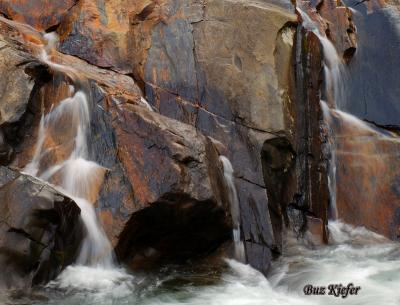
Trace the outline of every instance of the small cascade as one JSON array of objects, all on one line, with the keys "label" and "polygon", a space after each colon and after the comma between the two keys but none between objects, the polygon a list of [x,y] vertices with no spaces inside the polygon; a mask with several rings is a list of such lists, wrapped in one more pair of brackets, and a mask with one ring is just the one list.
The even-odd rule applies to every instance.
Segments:
[{"label": "small cascade", "polygon": [[[323,48],[325,80],[326,84],[325,91],[327,101],[321,100],[320,102],[324,120],[327,127],[328,139],[328,149],[330,153],[330,157],[328,177],[328,184],[330,195],[330,219],[336,219],[340,218],[337,205],[337,170],[338,156],[354,154],[351,145],[345,145],[346,141],[353,143],[358,143],[358,149],[367,151],[367,153],[373,153],[373,150],[368,150],[368,144],[371,140],[398,141],[398,139],[389,133],[382,130],[359,119],[353,115],[348,113],[343,110],[348,108],[345,86],[350,79],[346,68],[331,41],[325,35],[321,33],[318,27],[304,11],[297,7],[297,9],[303,20],[303,27],[308,30],[314,33],[319,39]],[[379,162],[385,163],[382,157]]]},{"label": "small cascade", "polygon": [[220,160],[223,165],[225,181],[229,189],[229,194],[230,206],[233,228],[233,236],[235,251],[235,258],[239,261],[244,262],[245,258],[244,245],[241,239],[240,222],[240,209],[238,197],[236,188],[234,182],[234,177],[233,175],[234,171],[231,163],[228,158],[224,156],[220,156]]},{"label": "small cascade", "polygon": [[327,105],[325,101],[321,100],[320,103],[323,114],[324,120],[328,127],[328,139],[327,148],[330,154],[329,158],[328,177],[328,186],[330,198],[329,214],[329,218],[334,219],[338,219],[338,211],[336,201],[337,197],[336,176],[337,167],[336,164],[337,163],[336,156],[336,144],[334,131],[331,127],[332,119],[330,109],[328,105]]},{"label": "small cascade", "polygon": [[338,219],[338,213],[336,200],[337,198],[336,172],[337,168],[337,159],[336,152],[337,148],[336,137],[332,122],[330,110],[333,109],[343,109],[346,105],[345,83],[348,77],[348,73],[340,57],[337,52],[335,47],[325,34],[321,33],[317,25],[301,8],[297,7],[297,10],[301,15],[303,22],[303,27],[316,35],[320,41],[323,48],[324,62],[323,61],[325,81],[325,93],[327,101],[320,101],[322,111],[324,120],[328,128],[328,149],[330,153],[329,159],[328,180],[328,185],[330,196],[330,219]]},{"label": "small cascade", "polygon": [[[88,145],[88,139],[90,131],[90,111],[91,105],[83,84],[85,80],[81,80],[78,84],[73,85],[69,90],[71,95],[52,108],[48,114],[42,116],[39,127],[37,143],[32,161],[25,167],[24,171],[29,174],[51,183],[72,198],[80,208],[82,221],[86,229],[86,236],[82,244],[80,253],[77,262],[80,265],[107,268],[113,268],[113,253],[111,245],[97,219],[93,204],[95,203],[106,169],[94,162],[89,160]],[[48,41],[48,45],[43,47],[41,59],[56,71],[65,73],[69,76],[76,73],[70,68],[51,62],[48,55],[54,47],[58,37],[54,34],[47,34],[43,37]]]},{"label": "small cascade", "polygon": [[335,47],[332,43],[326,36],[327,35],[321,33],[318,27],[304,11],[297,7],[297,10],[300,14],[303,20],[302,24],[304,28],[314,33],[318,38],[322,44],[324,57],[324,77],[325,75],[327,101],[330,107],[341,109],[344,109],[346,105],[345,82],[348,77],[348,73],[340,57],[337,52]]}]

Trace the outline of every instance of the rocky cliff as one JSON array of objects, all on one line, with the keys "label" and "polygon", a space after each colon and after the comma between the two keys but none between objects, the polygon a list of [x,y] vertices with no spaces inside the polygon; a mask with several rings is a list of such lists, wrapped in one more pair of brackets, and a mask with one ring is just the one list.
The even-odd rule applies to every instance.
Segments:
[{"label": "rocky cliff", "polygon": [[[0,163],[22,171],[33,158],[43,116],[71,95],[71,85],[78,83],[90,98],[90,157],[103,168],[98,179],[86,197],[95,205],[104,230],[114,246],[119,261],[136,268],[150,262],[175,262],[206,255],[232,239],[232,196],[219,158],[224,155],[231,161],[240,209],[240,225],[247,262],[266,274],[273,258],[281,254],[283,238],[288,227],[301,236],[308,228],[316,237],[315,242],[328,242],[326,226],[333,201],[328,178],[329,167],[334,157],[329,149],[331,133],[323,116],[320,99],[332,102],[331,92],[325,89],[326,76],[323,72],[326,55],[318,35],[304,25],[304,19],[290,2],[267,0],[160,0],[0,1],[0,67],[3,77],[0,81]],[[308,14],[317,27],[335,46],[344,63],[358,76],[365,67],[356,62],[374,52],[372,47],[363,47],[362,30],[358,41],[356,33],[360,22],[349,8],[336,1],[304,2],[296,4]],[[370,227],[393,238],[394,223],[390,229],[380,225],[387,217],[398,218],[396,204],[390,206],[375,225],[369,216],[354,210],[353,200],[369,182],[359,182],[351,193],[341,183],[338,188],[337,205],[345,221]],[[38,165],[38,175],[44,175],[48,164],[61,162],[70,154],[73,146],[69,121],[61,117],[57,124],[49,127],[42,144],[47,152]],[[338,168],[338,181],[355,180],[357,165],[339,150],[338,158],[343,166]],[[47,40],[45,32],[56,32],[59,38],[56,49],[50,51],[51,60],[42,56]],[[397,143],[381,146],[378,138],[367,154],[389,153],[393,159]],[[67,259],[46,275],[34,275],[42,281],[52,278],[71,261]],[[358,149],[357,143],[350,142],[337,131],[339,148]],[[397,174],[390,175],[391,193],[397,196]],[[55,68],[54,63],[72,69],[74,73]],[[365,117],[375,119],[370,110]],[[391,200],[391,195],[381,202],[385,204]],[[27,201],[37,195],[26,194]],[[51,183],[58,184],[55,175]],[[2,201],[0,208],[8,208]],[[389,84],[395,81],[391,75]],[[374,103],[366,99],[366,105]]]},{"label": "rocky cliff", "polygon": [[[94,102],[92,131],[94,159],[109,170],[96,201],[106,232],[118,247],[117,253],[128,253],[120,249],[125,242],[118,238],[126,235],[128,221],[141,209],[171,201],[170,206],[195,202],[216,207],[215,217],[210,207],[203,218],[203,223],[197,230],[207,230],[208,225],[215,226],[209,218],[217,217],[219,209],[228,211],[229,203],[218,155],[226,154],[233,164],[242,218],[241,222],[248,261],[266,273],[273,252],[280,253],[282,228],[272,224],[270,213],[278,213],[268,202],[261,155],[266,141],[289,134],[291,100],[289,90],[291,80],[293,43],[297,19],[292,6],[265,2],[227,1],[192,2],[180,1],[118,1],[104,2],[80,1],[74,5],[53,4],[51,16],[33,16],[24,2],[16,2],[11,5],[3,4],[5,17],[29,24],[37,30],[56,30],[60,37],[59,51],[74,57],[55,53],[60,63],[71,64],[90,80]],[[68,81],[50,71],[43,64],[37,63],[41,79],[33,82],[29,78],[25,104],[31,109],[29,124],[25,112],[24,123],[19,122],[16,128],[29,134],[15,144],[6,142],[16,153],[12,163],[22,169],[31,158],[43,105],[45,110],[64,97]],[[214,248],[229,237],[229,233],[215,234],[215,230],[205,234],[206,242]],[[58,126],[50,146],[56,152],[65,131]],[[141,93],[155,111],[150,111],[140,106]],[[230,227],[222,218],[216,228]],[[27,41],[25,36],[19,42]]]}]

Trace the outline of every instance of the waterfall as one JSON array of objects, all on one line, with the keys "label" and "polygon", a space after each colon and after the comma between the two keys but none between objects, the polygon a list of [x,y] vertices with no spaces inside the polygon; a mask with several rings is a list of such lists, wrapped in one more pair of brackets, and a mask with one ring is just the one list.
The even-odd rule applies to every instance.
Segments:
[{"label": "waterfall", "polygon": [[[86,235],[82,243],[80,253],[76,264],[96,267],[113,268],[113,253],[111,245],[98,221],[93,204],[95,203],[106,169],[94,162],[89,160],[88,147],[88,139],[90,131],[90,114],[91,104],[87,93],[75,84],[70,89],[70,96],[63,100],[47,114],[42,116],[40,123],[35,151],[32,161],[25,167],[24,171],[29,174],[51,183],[72,198],[81,209],[81,218],[86,230]],[[58,39],[55,34],[47,34],[43,37],[48,40],[48,44],[42,48],[41,59],[56,71],[66,72],[70,76],[76,76],[73,69],[52,62],[49,58],[49,53],[54,47]],[[70,130],[63,130],[64,139],[58,139],[60,145],[53,144],[54,140],[58,136],[57,130],[66,126]],[[55,159],[50,157],[53,153],[60,157]],[[61,150],[58,146],[62,146]]]},{"label": "waterfall", "polygon": [[323,48],[324,62],[324,73],[326,84],[326,88],[327,100],[331,107],[342,109],[346,106],[346,100],[345,87],[344,85],[348,76],[348,73],[340,57],[337,52],[335,47],[329,39],[325,35],[321,33],[318,27],[304,11],[297,7],[297,10],[300,14],[303,20],[303,27],[312,32],[317,36],[321,43]]},{"label": "waterfall", "polygon": [[333,129],[330,108],[337,109],[335,108],[343,109],[346,105],[346,101],[345,84],[348,77],[348,73],[340,57],[337,52],[335,47],[329,39],[325,35],[321,33],[317,25],[301,8],[297,7],[297,10],[300,14],[303,20],[303,27],[316,35],[320,41],[323,48],[323,62],[325,81],[325,92],[327,101],[320,101],[322,111],[324,120],[328,128],[328,143],[327,143],[330,153],[328,173],[328,185],[330,196],[330,217],[334,219],[338,219],[338,213],[336,201],[337,186],[336,181],[337,159],[336,154],[337,146],[335,138],[335,133]]},{"label": "waterfall", "polygon": [[223,166],[224,172],[224,176],[227,187],[228,185],[229,193],[230,209],[231,213],[233,228],[233,236],[235,252],[235,258],[239,261],[245,262],[244,244],[241,239],[240,222],[240,209],[238,197],[236,188],[234,182],[234,178],[233,174],[234,172],[233,167],[231,163],[228,158],[224,156],[220,156],[220,160]]},{"label": "waterfall", "polygon": [[327,147],[330,154],[329,158],[328,175],[328,187],[330,199],[329,212],[329,217],[332,219],[338,219],[338,215],[339,217],[336,201],[337,197],[336,174],[337,168],[336,163],[337,165],[336,154],[336,144],[334,131],[332,128],[332,118],[329,106],[327,104],[325,101],[321,100],[320,103],[323,115],[324,121],[328,127],[328,138]]}]

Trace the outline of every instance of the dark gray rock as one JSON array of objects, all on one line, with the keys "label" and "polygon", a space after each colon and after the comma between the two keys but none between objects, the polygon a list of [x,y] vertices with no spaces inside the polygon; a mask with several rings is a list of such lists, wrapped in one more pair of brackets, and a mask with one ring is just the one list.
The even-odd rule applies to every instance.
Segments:
[{"label": "dark gray rock", "polygon": [[68,265],[75,261],[83,236],[83,228],[80,218],[80,209],[72,200],[45,183],[31,177],[5,167],[0,167],[0,267],[2,271],[0,275],[0,287],[13,287],[28,288],[36,284],[46,283],[54,278]]}]

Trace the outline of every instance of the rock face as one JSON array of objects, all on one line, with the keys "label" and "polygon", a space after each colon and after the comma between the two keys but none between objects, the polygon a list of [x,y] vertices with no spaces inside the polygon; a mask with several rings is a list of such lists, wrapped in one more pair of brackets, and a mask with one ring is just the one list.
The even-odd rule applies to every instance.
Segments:
[{"label": "rock face", "polygon": [[67,17],[62,20],[59,31],[62,41],[60,48],[62,52],[77,56],[101,67],[109,67],[115,70],[126,73],[131,73],[132,69],[131,64],[132,58],[137,55],[131,52],[131,42],[128,36],[131,20],[131,16],[144,5],[147,1],[124,0],[100,1],[82,0],[74,7],[70,11]]},{"label": "rock face", "polygon": [[24,71],[24,61],[27,59],[20,55],[13,49],[8,46],[6,42],[0,40],[0,67],[1,71],[4,71],[0,84],[1,95],[0,100],[0,125],[11,124],[20,120],[28,104],[30,93],[33,87],[33,83],[29,74]]},{"label": "rock face", "polygon": [[10,48],[4,40],[0,40],[0,71],[2,71],[2,77],[0,81],[0,164],[6,164],[10,162],[14,151],[12,147],[8,142],[12,137],[8,137],[7,132],[13,124],[19,121],[25,112],[33,86],[33,82],[31,80],[31,76],[24,70],[27,68],[26,59],[14,49]]},{"label": "rock face", "polygon": [[5,167],[0,167],[0,266],[2,271],[0,277],[0,287],[13,287],[28,288],[33,285],[45,283],[53,279],[67,266],[75,261],[83,235],[83,229],[80,219],[80,209],[71,199],[60,193],[50,186],[36,179]]},{"label": "rock face", "polygon": [[[399,11],[394,2],[388,5],[381,1],[372,1],[366,4],[355,6],[354,22],[357,28],[359,50],[349,64],[349,77],[346,82],[347,97],[345,110],[361,118],[376,124],[366,124],[353,118],[339,114],[334,117],[334,124],[337,135],[337,180],[337,206],[339,217],[346,222],[356,225],[362,225],[393,240],[399,240],[399,195],[398,190],[399,172],[398,156],[399,136],[398,132],[399,120],[399,108],[398,103],[399,83],[396,71],[398,56],[393,56],[399,51],[399,30],[398,26],[400,17]],[[385,45],[384,49],[378,47]]]},{"label": "rock face", "polygon": [[[73,57],[64,55],[55,51],[51,54],[53,62],[73,68],[73,74],[70,70],[60,71],[32,57],[30,67],[34,80],[34,88],[30,94],[29,105],[15,129],[24,136],[15,144],[16,154],[13,164],[23,169],[33,156],[41,117],[70,95],[69,86],[74,80],[90,99],[91,127],[89,148],[92,159],[107,169],[104,182],[100,190],[93,190],[93,202],[95,201],[106,232],[114,245],[118,245],[117,252],[120,260],[134,266],[137,256],[151,246],[161,260],[181,260],[209,253],[231,237],[229,204],[222,166],[219,161],[219,149],[224,150],[222,144],[201,134],[193,126],[168,118],[148,109],[141,101],[140,91],[131,78],[111,71],[99,69]],[[39,164],[39,173],[43,173],[47,163],[57,164],[70,154],[72,144],[64,140],[70,138],[71,127],[65,125],[62,115],[56,127],[47,129],[43,146],[49,151]],[[145,221],[139,221],[139,225],[130,225],[147,213],[163,219],[167,217],[161,229],[168,231],[175,237],[168,249],[158,246],[159,239]],[[33,44],[24,45],[26,58],[30,57],[28,51],[34,54],[40,53],[40,46]],[[14,48],[16,43],[23,43],[23,35],[17,35],[21,30],[17,26],[14,40],[7,42],[10,48]],[[149,232],[143,245],[127,241],[137,238],[130,233],[144,234]],[[14,24],[8,21],[3,21],[8,25],[1,29],[6,33]],[[178,257],[175,249],[186,246]],[[193,228],[193,221],[197,222],[197,226]],[[132,253],[131,248],[138,252]]]},{"label": "rock face", "polygon": [[[11,19],[23,21],[39,29],[56,30],[60,36],[59,51],[50,51],[50,60],[74,69],[72,74],[37,59],[46,41],[41,34],[8,20],[0,20],[4,43],[20,49],[31,63],[19,62],[19,58],[1,48],[1,54],[15,70],[15,80],[25,91],[16,91],[18,103],[7,97],[1,105],[13,105],[10,113],[17,116],[4,131],[5,155],[16,152],[4,162],[23,168],[32,157],[41,115],[69,95],[69,85],[77,81],[91,99],[91,158],[106,169],[105,179],[95,196],[100,218],[120,260],[135,268],[147,261],[162,261],[181,260],[214,250],[230,237],[229,202],[228,190],[218,156],[225,155],[232,163],[240,208],[242,232],[248,263],[266,273],[273,255],[280,255],[285,228],[290,227],[302,235],[307,226],[326,243],[329,199],[327,173],[329,154],[327,150],[327,127],[322,121],[320,101],[324,97],[323,50],[317,36],[300,26],[291,3],[282,1],[254,0],[123,0],[101,1],[80,0],[43,2],[49,9],[36,15],[23,1],[0,2],[0,11]],[[320,30],[332,41],[345,62],[352,66],[357,46],[352,12],[336,1],[302,3]],[[69,148],[60,145],[68,128],[57,128],[49,144],[54,162]],[[354,176],[339,173],[339,179],[346,180]],[[149,226],[149,220],[156,220],[157,225]],[[143,103],[142,94],[150,105]]]},{"label": "rock face", "polygon": [[[273,232],[270,219],[260,157],[264,141],[275,137],[275,133],[286,132],[290,62],[293,39],[293,32],[290,24],[296,21],[295,16],[285,9],[266,3],[257,3],[237,1],[209,1],[203,6],[194,0],[190,7],[179,1],[173,7],[171,2],[166,2],[164,10],[155,10],[143,20],[138,19],[131,32],[144,38],[135,40],[144,44],[137,46],[139,57],[134,72],[137,78],[144,82],[146,95],[150,103],[162,114],[192,125],[204,133],[213,137],[222,142],[228,149],[228,156],[234,167],[241,210],[243,234],[250,263],[265,272],[268,267],[272,249],[279,251],[279,243],[275,239],[274,233],[279,236],[280,232]],[[156,22],[153,18],[155,14],[166,22]]]},{"label": "rock face", "polygon": [[[211,139],[205,137],[191,126],[162,116],[143,107],[127,103],[118,105],[109,100],[108,116],[104,122],[108,122],[109,126],[97,130],[98,138],[105,138],[100,135],[113,130],[113,142],[106,143],[106,151],[115,152],[114,158],[105,159],[100,150],[95,159],[100,163],[122,171],[122,176],[116,177],[113,169],[106,179],[105,189],[98,203],[101,217],[107,233],[117,246],[117,255],[121,260],[133,264],[127,260],[135,257],[130,248],[135,249],[138,245],[127,241],[137,238],[133,232],[137,232],[144,236],[149,232],[153,232],[142,243],[148,247],[162,237],[162,232],[168,232],[175,237],[177,243],[168,246],[177,249],[186,245],[186,256],[183,251],[178,257],[166,252],[167,259],[181,259],[199,255],[212,249],[230,237],[230,223],[227,217],[229,203],[223,178],[222,168],[218,158],[219,154]],[[161,220],[158,234],[143,221],[149,217]],[[207,235],[207,240],[202,242],[203,251],[191,248],[197,235]],[[192,227],[191,218],[202,219],[203,226]],[[118,188],[115,182],[124,187]],[[188,244],[190,238],[194,239]],[[155,244],[152,249],[157,249]],[[182,235],[186,236],[184,241]]]},{"label": "rock face", "polygon": [[295,78],[293,92],[295,102],[291,109],[294,127],[294,132],[291,138],[293,148],[289,149],[287,143],[275,143],[275,146],[285,144],[287,158],[284,166],[280,166],[280,175],[284,175],[284,179],[279,181],[285,183],[280,188],[285,190],[281,196],[281,207],[285,222],[300,235],[307,229],[312,229],[312,224],[307,220],[317,218],[322,224],[322,240],[327,243],[328,235],[326,227],[328,220],[329,192],[327,177],[328,177],[328,153],[325,148],[327,143],[327,134],[320,105],[321,95],[321,87],[323,83],[322,65],[323,55],[323,49],[317,36],[299,26],[296,34]]},{"label": "rock face", "polygon": [[82,1],[70,11],[58,30],[61,36],[61,51],[80,57],[94,64],[125,73],[131,73],[143,90],[148,101],[160,114],[193,126],[204,134],[221,142],[227,149],[227,154],[234,167],[241,210],[243,235],[253,254],[255,248],[268,255],[262,255],[258,262],[254,260],[258,255],[251,255],[250,263],[266,272],[272,251],[279,251],[281,231],[275,233],[272,228],[260,155],[265,141],[274,138],[277,134],[289,136],[289,106],[290,102],[289,89],[293,40],[297,20],[290,3],[274,3],[266,1],[227,1],[223,0],[207,1],[194,0],[190,1],[165,0],[161,1],[109,1],[101,5],[86,1]]},{"label": "rock face", "polygon": [[[349,63],[349,72],[351,76],[346,82],[347,102],[345,110],[363,119],[369,120],[381,125],[400,125],[400,110],[398,102],[398,98],[400,91],[398,77],[396,71],[393,67],[398,67],[400,59],[396,55],[400,50],[399,30],[398,25],[400,21],[400,14],[397,6],[386,5],[382,8],[380,4],[376,1],[372,1],[367,5],[359,5],[354,8],[358,11],[354,16],[354,21],[357,27],[359,50],[355,55],[353,60]],[[385,46],[384,50],[380,46]]]},{"label": "rock face", "polygon": [[398,164],[398,152],[400,141],[397,134],[370,125],[341,113],[332,112],[332,124],[335,128],[337,147],[337,203],[338,217],[347,223],[359,226],[364,226],[373,231],[383,235],[393,240],[400,240],[400,200],[399,186],[400,176]]},{"label": "rock face", "polygon": [[318,12],[321,17],[325,19],[327,26],[325,31],[328,37],[334,44],[338,52],[343,58],[344,60],[348,62],[352,59],[357,48],[357,44],[356,27],[353,20],[353,14],[351,10],[340,2],[330,0],[328,1],[320,1],[317,7]]},{"label": "rock face", "polygon": [[0,11],[9,18],[32,26],[40,30],[46,30],[54,26],[58,25],[64,16],[77,2],[77,0],[54,1],[50,0],[14,0],[16,1],[0,0]]},{"label": "rock face", "polygon": [[[344,85],[345,101],[339,101],[346,111],[373,122],[375,124],[368,124],[353,116],[340,111],[331,110],[329,124],[335,144],[335,153],[330,156],[328,150],[322,151],[325,158],[336,159],[336,205],[338,218],[348,223],[358,226],[363,226],[394,240],[399,240],[398,194],[397,189],[398,172],[397,147],[399,143],[397,120],[397,104],[393,102],[398,88],[394,75],[396,57],[377,46],[389,45],[391,50],[396,50],[398,43],[398,29],[392,26],[399,19],[398,9],[381,1],[372,1],[367,4],[357,5],[353,14],[349,14],[347,21],[343,19],[344,11],[349,11],[332,3],[324,1],[316,5],[315,11],[307,1],[309,14],[319,26],[321,32],[325,31],[346,63],[344,70],[348,73],[341,75]],[[321,66],[312,64],[318,46],[308,49],[302,48],[312,59],[308,69],[312,79],[321,74]],[[325,212],[326,218],[328,205],[318,204],[316,212],[311,209],[312,215],[324,220],[320,215]],[[345,49],[345,45],[351,48],[356,25],[357,31],[357,53]],[[310,88],[322,88],[321,83],[310,81]],[[327,126],[321,123],[322,135],[328,136]],[[322,138],[320,144],[311,146],[323,148],[327,141]],[[347,26],[347,34],[339,34],[344,32]],[[304,63],[308,60],[304,58],[300,61]],[[315,175],[312,181],[317,181]],[[309,38],[313,34],[308,33]],[[324,194],[320,191],[319,196]],[[312,114],[306,116],[311,118]]]}]

